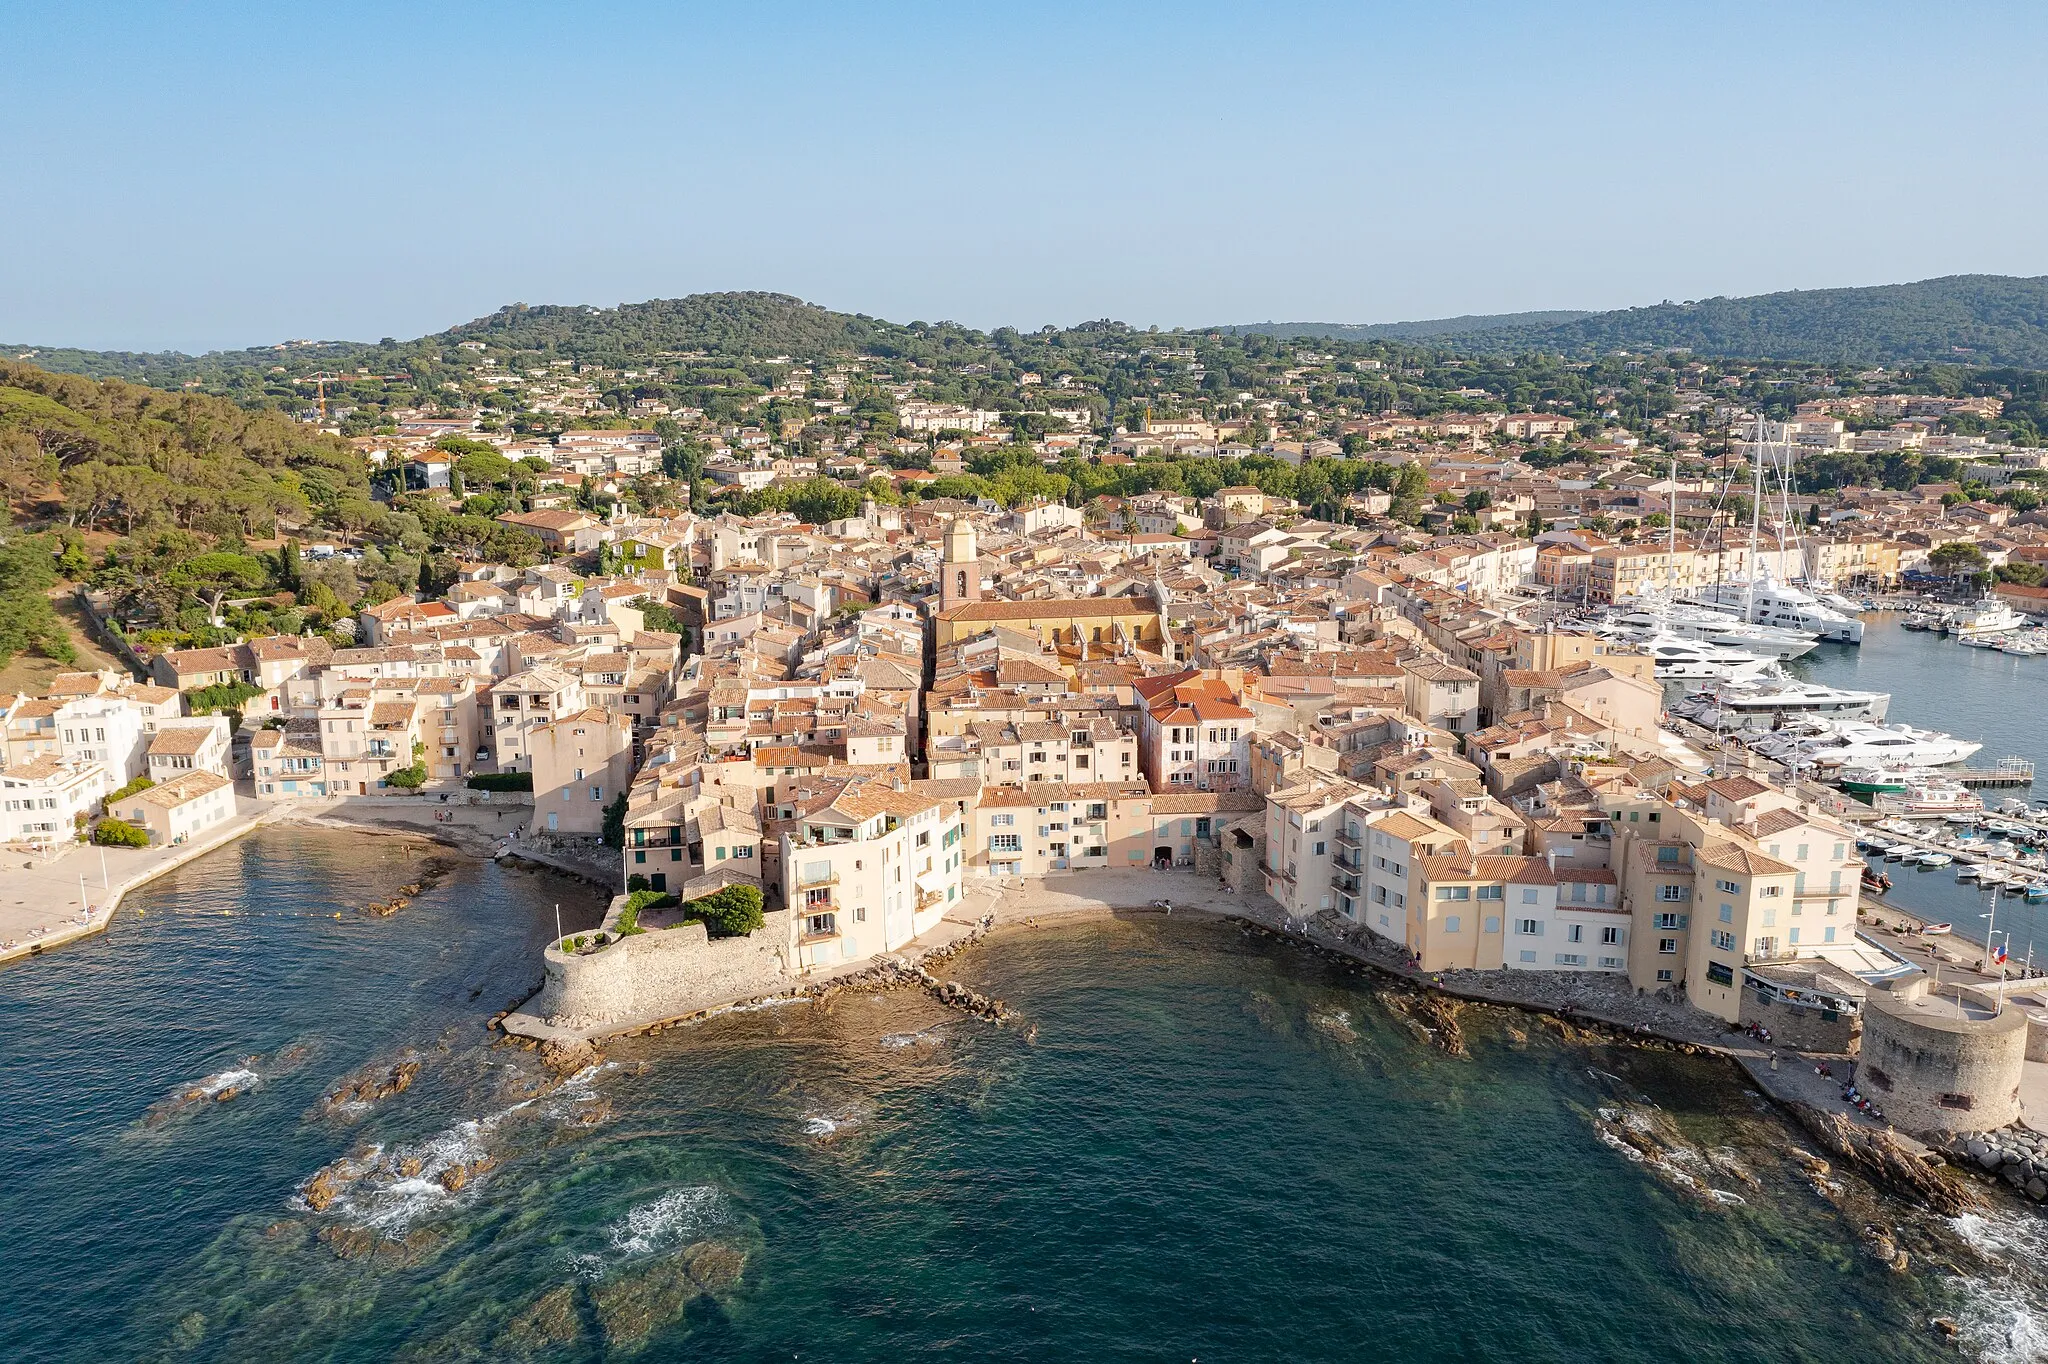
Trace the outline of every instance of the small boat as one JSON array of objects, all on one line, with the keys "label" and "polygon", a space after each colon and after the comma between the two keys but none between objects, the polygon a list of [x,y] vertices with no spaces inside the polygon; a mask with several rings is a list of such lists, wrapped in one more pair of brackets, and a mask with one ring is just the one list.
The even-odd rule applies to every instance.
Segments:
[{"label": "small boat", "polygon": [[1951,864],[1954,860],[1953,856],[1948,853],[1936,850],[1920,853],[1915,860],[1922,868],[1936,868]]},{"label": "small boat", "polygon": [[1919,930],[1920,934],[1926,936],[1939,936],[1948,935],[1953,932],[1953,924],[1948,922],[1939,922],[1923,925]]},{"label": "small boat", "polygon": [[2030,901],[2048,899],[2048,882],[2030,884],[2024,887],[2024,898]]},{"label": "small boat", "polygon": [[1957,867],[1956,878],[1958,882],[1968,882],[1978,878],[1981,869],[1971,864],[1964,864]]}]

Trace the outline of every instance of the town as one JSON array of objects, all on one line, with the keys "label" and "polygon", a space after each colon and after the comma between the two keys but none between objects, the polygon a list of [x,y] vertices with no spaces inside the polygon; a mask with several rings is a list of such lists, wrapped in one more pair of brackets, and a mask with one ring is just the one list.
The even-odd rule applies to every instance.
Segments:
[{"label": "town", "polygon": [[[1268,378],[1233,392],[1200,344],[1138,347],[1150,396],[1049,368],[939,375],[873,356],[729,368],[735,391],[706,389],[702,355],[643,370],[559,361],[515,369],[474,339],[434,407],[338,403],[362,378],[322,373],[299,421],[343,437],[369,470],[370,498],[269,538],[284,598],[223,576],[190,648],[138,591],[88,584],[81,597],[131,667],[69,672],[6,702],[0,839],[50,860],[74,842],[173,848],[272,811],[408,798],[428,811],[492,801],[501,848],[593,869],[619,897],[604,927],[554,946],[536,1025],[613,1030],[843,973],[958,931],[996,890],[1041,887],[1127,906],[1215,888],[1305,931],[1316,924],[1425,975],[1494,973],[1533,999],[1599,988],[1848,1052],[1869,996],[1924,973],[1861,931],[1866,808],[1838,791],[1842,775],[1746,749],[1665,698],[1671,684],[1773,730],[1821,711],[1881,720],[1882,694],[1814,689],[1763,669],[1824,639],[1860,640],[1859,604],[1911,587],[1926,619],[2019,651],[2048,600],[2048,466],[1996,397],[1913,391],[1910,376],[1735,368],[1674,354],[1556,365],[1582,396],[1511,411],[1515,362],[1431,399],[1429,415],[1361,412],[1425,375],[1421,362],[1248,341]],[[1851,787],[1937,800],[1940,758]],[[604,963],[664,950],[620,997]],[[466,536],[463,555],[418,538],[437,523]],[[1780,417],[1742,399],[1797,384]],[[1793,473],[1875,474],[1823,489]]]}]

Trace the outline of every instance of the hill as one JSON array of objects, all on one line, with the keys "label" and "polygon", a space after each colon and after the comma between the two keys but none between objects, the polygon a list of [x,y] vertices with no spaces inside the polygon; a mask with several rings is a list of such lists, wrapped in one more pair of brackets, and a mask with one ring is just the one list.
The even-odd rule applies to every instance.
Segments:
[{"label": "hill", "polygon": [[492,314],[425,339],[445,346],[473,340],[506,350],[584,359],[607,356],[644,357],[665,352],[694,351],[732,357],[815,356],[863,351],[907,336],[906,328],[867,317],[835,312],[788,295],[763,292],[728,292],[627,304],[609,309],[579,306],[513,304]]},{"label": "hill", "polygon": [[1343,341],[1433,341],[1446,337],[1520,327],[1544,326],[1595,316],[1585,311],[1560,310],[1494,315],[1472,315],[1430,320],[1368,324],[1266,322],[1232,325],[1214,329],[1229,335],[1266,335],[1285,338],[1308,338]]},{"label": "hill", "polygon": [[1572,315],[1525,314],[1387,325],[1406,333],[1308,323],[1289,333],[1279,323],[1240,329],[1323,339],[1423,339],[1468,352],[1508,353],[1542,351],[1582,356],[1610,351],[1685,349],[1713,356],[1891,365],[1943,361],[2048,370],[2048,277],[1957,275],[1898,285],[1794,291]]}]

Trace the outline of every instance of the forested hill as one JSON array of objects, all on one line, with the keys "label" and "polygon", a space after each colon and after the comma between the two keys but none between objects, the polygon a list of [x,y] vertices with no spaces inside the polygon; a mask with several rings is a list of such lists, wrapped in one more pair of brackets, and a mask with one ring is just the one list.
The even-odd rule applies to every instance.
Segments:
[{"label": "forested hill", "polygon": [[427,339],[446,346],[476,340],[498,349],[583,359],[649,357],[666,352],[702,351],[715,355],[765,358],[780,355],[809,357],[838,353],[883,352],[910,334],[906,327],[863,316],[832,311],[787,295],[762,292],[729,292],[625,304],[609,309],[580,306],[515,304]]},{"label": "forested hill", "polygon": [[171,527],[226,539],[269,537],[281,519],[298,524],[343,502],[368,500],[367,466],[345,441],[291,420],[276,410],[247,408],[223,398],[50,373],[29,364],[0,360],[0,500],[22,506],[56,503],[67,523],[82,529],[104,528],[131,534],[146,526]]},{"label": "forested hill", "polygon": [[1493,315],[1469,315],[1431,320],[1367,324],[1268,322],[1225,326],[1215,329],[1229,335],[1265,335],[1287,338],[1308,338],[1343,341],[1431,341],[1448,337],[1500,330],[1550,325],[1595,316],[1585,311],[1559,310]]},{"label": "forested hill", "polygon": [[1260,324],[1235,330],[1336,339],[1422,339],[1467,352],[1503,353],[1549,351],[1571,355],[1684,348],[1706,355],[1803,361],[1885,364],[1948,362],[2048,370],[2048,277],[1960,275],[1898,285],[1784,292],[1740,298],[1719,298],[1579,315],[1526,314],[1352,328],[1321,324]]}]

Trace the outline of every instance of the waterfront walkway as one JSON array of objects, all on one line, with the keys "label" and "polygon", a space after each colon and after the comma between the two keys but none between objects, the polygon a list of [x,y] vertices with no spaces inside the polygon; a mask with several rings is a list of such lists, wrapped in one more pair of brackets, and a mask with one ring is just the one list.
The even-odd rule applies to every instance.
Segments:
[{"label": "waterfront walkway", "polygon": [[283,811],[274,805],[238,797],[238,815],[185,843],[144,849],[104,848],[73,843],[64,845],[52,856],[38,857],[9,850],[0,859],[0,962],[36,955],[65,943],[106,930],[125,893],[277,819]]}]

